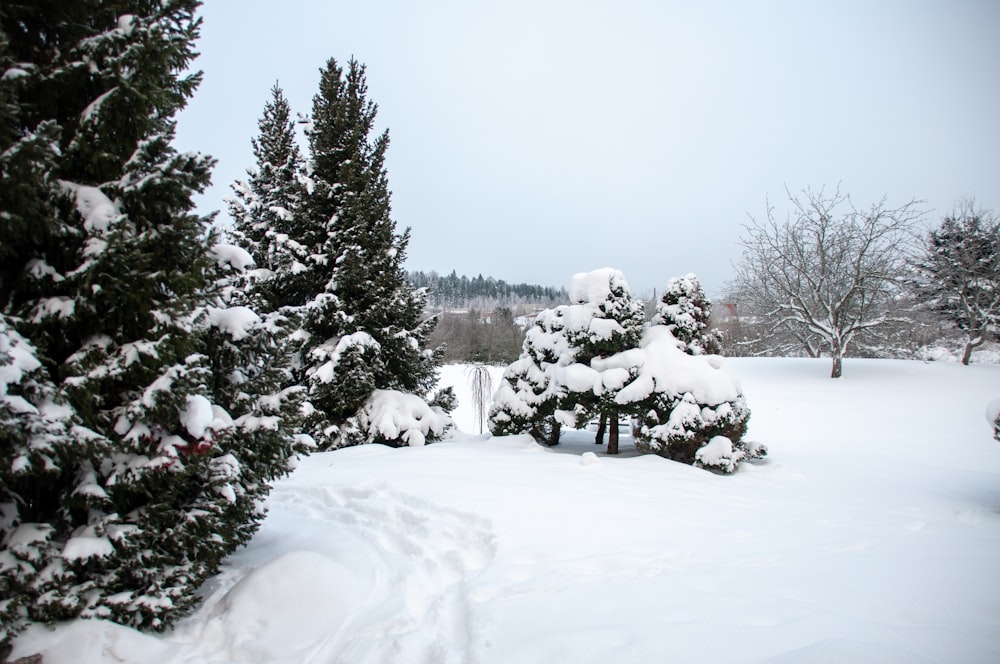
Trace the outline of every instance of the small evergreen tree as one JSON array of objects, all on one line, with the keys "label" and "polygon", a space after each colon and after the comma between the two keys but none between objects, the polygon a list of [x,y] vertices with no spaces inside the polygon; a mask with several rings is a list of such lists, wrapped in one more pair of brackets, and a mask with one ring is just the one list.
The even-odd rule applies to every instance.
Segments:
[{"label": "small evergreen tree", "polygon": [[695,274],[690,273],[683,277],[674,277],[668,283],[657,305],[652,324],[666,326],[683,346],[684,351],[693,355],[721,353],[721,339],[719,333],[711,329],[711,300],[706,296]]},{"label": "small evergreen tree", "polygon": [[555,378],[555,370],[572,362],[572,352],[565,334],[565,306],[541,311],[526,334],[520,357],[506,368],[489,412],[489,428],[494,435],[508,435],[528,433],[537,441],[549,445],[558,444],[561,426],[554,416],[565,394]]},{"label": "small evergreen tree", "polygon": [[929,232],[922,255],[915,264],[917,275],[916,285],[918,294],[937,312],[964,332],[966,337],[962,363],[968,365],[974,350],[1000,329],[1000,221],[988,211],[977,209],[970,200],[942,220],[940,227]]},{"label": "small evergreen tree", "polygon": [[[644,316],[643,304],[632,297],[623,274],[618,270],[606,268],[588,273],[576,275],[571,283],[570,296],[573,303],[567,307],[567,341],[576,349],[575,362],[593,370],[595,362],[637,347],[643,332]],[[609,424],[608,454],[618,454],[619,419],[621,406],[616,400],[617,389],[628,379],[627,369],[618,366],[611,368],[612,375],[597,376],[589,391],[574,391],[567,386],[568,402],[574,410],[575,426],[582,427],[596,415],[599,423],[595,442],[600,445]]]}]

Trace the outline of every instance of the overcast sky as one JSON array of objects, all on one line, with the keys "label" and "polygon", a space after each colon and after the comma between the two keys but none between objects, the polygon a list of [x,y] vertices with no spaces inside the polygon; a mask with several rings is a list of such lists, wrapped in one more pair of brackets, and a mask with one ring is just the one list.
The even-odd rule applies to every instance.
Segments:
[{"label": "overcast sky", "polygon": [[560,286],[575,273],[607,266],[622,269],[636,295],[648,295],[673,276],[695,271],[712,294],[729,279],[746,215],[764,216],[766,196],[784,215],[785,190],[839,186],[863,207],[885,196],[890,206],[924,198],[933,223],[966,196],[1000,213],[1000,3],[994,0],[775,2],[665,2],[427,1],[211,0],[201,9],[204,22],[197,63],[205,80],[179,121],[177,146],[217,157],[213,188],[199,202],[201,211],[224,210],[230,184],[253,164],[250,142],[272,85],[278,80],[296,113],[309,113],[322,67],[330,56],[344,63],[352,56],[367,65],[370,98],[379,104],[378,127],[391,130],[387,167],[398,229],[412,227],[407,268]]}]

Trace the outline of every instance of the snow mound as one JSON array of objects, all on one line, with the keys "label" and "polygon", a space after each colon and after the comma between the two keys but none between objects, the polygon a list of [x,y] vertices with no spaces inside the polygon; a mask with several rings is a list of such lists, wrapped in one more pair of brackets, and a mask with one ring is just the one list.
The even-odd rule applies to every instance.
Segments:
[{"label": "snow mound", "polygon": [[199,439],[203,437],[215,418],[215,414],[211,402],[205,397],[201,395],[187,396],[185,407],[180,413],[180,420],[190,435]]},{"label": "snow mound", "polygon": [[718,356],[693,356],[682,351],[670,330],[663,326],[653,326],[646,331],[641,344],[641,355],[634,352],[623,353],[604,360],[596,360],[591,364],[600,372],[615,367],[627,367],[632,364],[638,364],[638,376],[622,389],[615,400],[623,404],[637,402],[649,397],[654,391],[677,395],[690,393],[698,404],[716,405],[737,399],[741,395],[740,385]]},{"label": "snow mound", "polygon": [[270,662],[282,657],[286,659],[291,651],[300,650],[303,655],[326,635],[336,631],[349,617],[352,608],[362,604],[367,594],[356,574],[331,558],[311,551],[294,551],[283,555],[249,573],[230,590],[220,603],[208,629],[227,648],[227,661],[254,662]]},{"label": "snow mound", "polygon": [[704,467],[715,468],[727,473],[733,472],[744,455],[742,451],[734,448],[732,441],[724,436],[716,436],[696,452],[695,459],[697,464]]}]

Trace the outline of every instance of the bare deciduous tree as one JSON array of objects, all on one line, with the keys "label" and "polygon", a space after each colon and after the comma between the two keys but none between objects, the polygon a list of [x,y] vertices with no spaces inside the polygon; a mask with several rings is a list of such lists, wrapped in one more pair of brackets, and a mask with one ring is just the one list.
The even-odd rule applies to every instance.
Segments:
[{"label": "bare deciduous tree", "polygon": [[867,209],[856,209],[848,196],[836,191],[831,195],[806,189],[799,198],[786,190],[792,209],[782,222],[769,204],[765,220],[752,218],[741,241],[743,253],[736,270],[735,288],[740,295],[762,318],[771,334],[798,339],[811,356],[825,350],[832,358],[831,378],[841,377],[843,359],[853,341],[892,320],[906,265],[905,250],[911,242],[915,225],[922,215],[915,199],[898,208],[887,208],[884,199]]}]

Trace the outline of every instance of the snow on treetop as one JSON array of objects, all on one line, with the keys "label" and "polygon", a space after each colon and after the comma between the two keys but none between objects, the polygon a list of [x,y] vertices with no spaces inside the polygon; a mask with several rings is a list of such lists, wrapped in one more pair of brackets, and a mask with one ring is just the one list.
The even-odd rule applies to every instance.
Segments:
[{"label": "snow on treetop", "polygon": [[586,273],[578,273],[572,277],[569,292],[571,302],[578,304],[585,304],[591,302],[601,302],[609,299],[612,290],[617,289],[628,291],[628,285],[622,272],[613,268],[602,268]]},{"label": "snow on treetop", "polygon": [[677,293],[683,295],[687,295],[696,290],[697,277],[695,273],[689,273],[681,277],[678,276],[672,277],[668,282],[664,292]]}]

